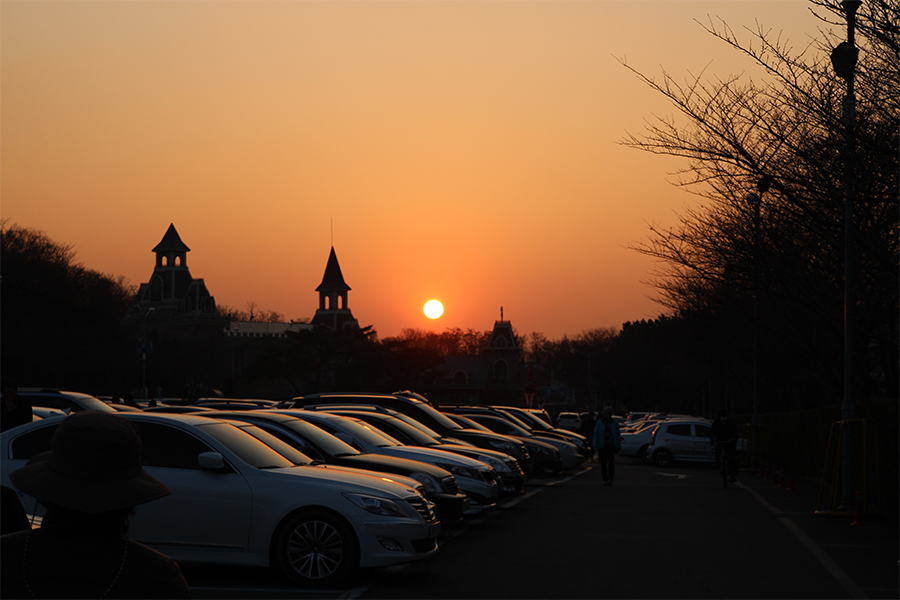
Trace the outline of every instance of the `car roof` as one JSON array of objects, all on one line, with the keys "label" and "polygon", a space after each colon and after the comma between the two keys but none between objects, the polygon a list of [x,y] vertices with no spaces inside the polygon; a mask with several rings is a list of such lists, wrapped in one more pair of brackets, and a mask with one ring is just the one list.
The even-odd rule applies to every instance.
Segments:
[{"label": "car roof", "polygon": [[119,414],[128,418],[141,420],[178,422],[190,425],[203,425],[215,420],[214,413],[196,413],[171,413],[149,412],[140,411],[142,412],[124,412]]},{"label": "car roof", "polygon": [[352,410],[357,412],[361,412],[388,415],[394,416],[402,413],[391,408],[382,405],[360,404],[336,403],[323,403],[307,406],[303,410],[318,412],[328,412],[336,410]]},{"label": "car roof", "polygon": [[226,410],[216,411],[211,415],[204,413],[205,416],[210,416],[215,418],[215,415],[221,415],[222,418],[227,417],[241,417],[239,418],[251,417],[278,422],[284,422],[298,419],[296,416],[288,414],[284,411],[280,410],[270,410],[244,410],[230,411]]}]

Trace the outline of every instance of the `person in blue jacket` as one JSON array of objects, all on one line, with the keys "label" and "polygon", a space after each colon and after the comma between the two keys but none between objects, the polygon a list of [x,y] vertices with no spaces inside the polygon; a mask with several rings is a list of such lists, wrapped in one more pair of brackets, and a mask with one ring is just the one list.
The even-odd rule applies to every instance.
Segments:
[{"label": "person in blue jacket", "polygon": [[601,472],[604,486],[611,486],[613,481],[615,456],[621,449],[621,437],[618,422],[613,419],[613,409],[607,406],[603,410],[600,418],[594,427],[592,445],[596,449],[601,466]]}]

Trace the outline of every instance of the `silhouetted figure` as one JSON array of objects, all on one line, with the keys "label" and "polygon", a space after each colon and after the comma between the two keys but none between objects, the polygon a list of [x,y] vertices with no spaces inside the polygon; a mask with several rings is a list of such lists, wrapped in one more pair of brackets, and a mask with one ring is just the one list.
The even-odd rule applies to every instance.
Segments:
[{"label": "silhouetted figure", "polygon": [[176,563],[165,555],[127,537],[129,516],[134,507],[169,495],[173,491],[141,468],[141,441],[135,426],[127,419],[114,413],[84,411],[72,414],[60,424],[51,442],[51,451],[36,455],[23,467],[10,473],[10,479],[19,490],[38,499],[47,509],[41,527],[0,537],[0,598],[190,598],[190,590]]},{"label": "silhouetted figure", "polygon": [[611,486],[614,478],[614,472],[615,456],[621,448],[621,437],[618,424],[613,417],[613,408],[605,407],[601,413],[601,417],[595,424],[593,436],[593,446],[597,451],[603,479],[603,485]]},{"label": "silhouetted figure", "polygon": [[32,422],[33,418],[32,407],[30,401],[18,395],[18,387],[16,383],[12,381],[4,381],[0,386],[0,393],[2,393],[2,402],[0,402],[0,432],[8,430],[23,424]]},{"label": "silhouetted figure", "polygon": [[739,434],[738,424],[731,418],[728,409],[722,409],[719,413],[717,420],[712,424],[710,432],[710,439],[711,443],[715,444],[715,465],[718,467],[722,458],[722,453],[726,451],[726,458],[728,462],[728,469],[731,481],[735,483],[738,469],[737,451],[736,451]]}]

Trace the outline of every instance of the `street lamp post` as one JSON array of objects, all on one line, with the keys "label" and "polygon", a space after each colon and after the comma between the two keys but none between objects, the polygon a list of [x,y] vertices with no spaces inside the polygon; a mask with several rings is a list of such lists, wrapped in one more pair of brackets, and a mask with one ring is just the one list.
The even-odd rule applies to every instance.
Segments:
[{"label": "street lamp post", "polygon": [[152,306],[146,312],[142,312],[143,326],[143,334],[141,346],[142,360],[142,382],[141,395],[143,400],[148,400],[148,390],[146,382],[146,364],[147,354],[150,347],[149,343],[147,340],[147,318],[149,314],[155,310]]},{"label": "street lamp post", "polygon": [[832,51],[831,58],[835,73],[846,81],[846,92],[842,102],[842,117],[845,141],[843,161],[844,175],[844,211],[845,229],[844,233],[845,267],[844,312],[844,348],[843,365],[844,387],[841,418],[844,423],[842,445],[842,494],[838,510],[851,510],[855,503],[853,468],[852,431],[845,424],[854,418],[853,386],[852,377],[853,341],[853,208],[855,185],[853,171],[855,142],[854,138],[856,101],[854,86],[854,77],[859,48],[855,46],[856,13],[861,4],[861,0],[842,0],[841,4],[844,9],[847,22],[847,41],[841,43]]},{"label": "street lamp post", "polygon": [[579,350],[573,348],[572,350],[577,353],[587,357],[588,394],[589,398],[589,403],[591,410],[598,410],[599,408],[596,403],[594,396],[593,385],[592,362],[593,357],[608,351],[608,346],[599,351],[590,353]]},{"label": "street lamp post", "polygon": [[757,192],[749,192],[746,199],[753,209],[753,248],[754,280],[752,294],[752,400],[752,415],[751,419],[752,439],[752,445],[751,468],[758,469],[760,462],[759,410],[758,406],[759,388],[758,382],[759,348],[758,293],[760,279],[759,274],[759,233],[761,217],[761,203],[762,195],[771,187],[771,181],[766,177],[762,177],[757,184]]}]

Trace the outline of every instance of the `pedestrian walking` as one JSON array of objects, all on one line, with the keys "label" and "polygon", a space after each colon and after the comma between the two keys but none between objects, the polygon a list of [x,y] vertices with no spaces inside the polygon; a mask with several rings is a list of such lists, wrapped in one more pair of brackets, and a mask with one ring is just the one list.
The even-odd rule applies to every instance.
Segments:
[{"label": "pedestrian walking", "polygon": [[614,478],[615,464],[615,455],[621,450],[621,437],[618,424],[613,417],[613,409],[607,406],[603,410],[600,418],[596,423],[593,431],[592,444],[597,451],[601,467],[601,472],[604,486],[611,486]]},{"label": "pedestrian walking", "polygon": [[97,411],[82,411],[71,415],[61,422],[51,441],[51,450],[34,456],[25,466],[10,473],[10,480],[20,491],[35,498],[47,509],[40,528],[21,531],[0,537],[0,598],[190,598],[190,590],[177,564],[167,556],[127,537],[129,516],[136,506],[168,496],[173,491],[142,468],[140,437],[133,423],[120,415]]},{"label": "pedestrian walking", "polygon": [[721,460],[726,460],[731,483],[737,482],[738,462],[736,449],[739,435],[738,425],[731,417],[728,409],[721,409],[718,418],[710,427],[710,441],[715,447],[715,466],[719,468]]}]

